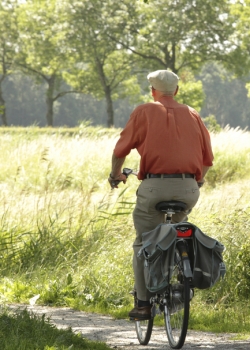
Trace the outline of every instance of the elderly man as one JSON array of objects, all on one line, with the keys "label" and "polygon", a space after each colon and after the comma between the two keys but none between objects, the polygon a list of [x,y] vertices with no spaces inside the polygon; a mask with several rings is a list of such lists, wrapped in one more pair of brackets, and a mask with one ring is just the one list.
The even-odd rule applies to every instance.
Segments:
[{"label": "elderly man", "polygon": [[122,132],[113,152],[112,161],[112,168],[109,179],[110,184],[115,180],[126,182],[126,176],[121,173],[122,166],[126,157],[132,149],[136,148],[141,158],[138,179],[142,181],[138,189],[136,205],[133,213],[133,217],[136,234],[136,238],[133,245],[134,252],[133,265],[135,280],[135,287],[137,292],[138,304],[129,314],[130,318],[145,319],[150,318],[151,313],[150,306],[150,292],[146,289],[143,270],[143,262],[137,258],[137,254],[141,247],[142,233],[152,230],[158,225],[164,221],[164,215],[156,210],[155,206],[158,202],[174,200],[185,202],[187,206],[187,211],[175,214],[171,220],[175,223],[187,220],[187,215],[199,200],[199,188],[203,184],[205,175],[212,164],[213,158],[209,133],[196,110],[186,105],[177,103],[174,98],[178,91],[178,76],[169,70],[159,70],[149,74],[147,78],[151,85],[152,95],[154,102],[147,103],[139,106],[133,111],[127,124]]}]

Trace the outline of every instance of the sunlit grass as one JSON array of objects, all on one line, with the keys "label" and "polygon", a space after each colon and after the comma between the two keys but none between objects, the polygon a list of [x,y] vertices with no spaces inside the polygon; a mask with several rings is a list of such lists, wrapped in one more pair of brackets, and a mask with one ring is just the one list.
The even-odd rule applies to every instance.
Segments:
[{"label": "sunlit grass", "polygon": [[1,350],[46,350],[86,349],[105,350],[111,349],[106,344],[99,342],[93,342],[83,338],[80,334],[75,334],[71,329],[61,330],[57,329],[44,315],[40,317],[25,310],[18,310],[14,313],[6,310],[0,310],[0,338]]},{"label": "sunlit grass", "polygon": [[239,129],[233,129],[227,127],[219,133],[212,134],[211,139],[214,155],[215,157],[214,162],[214,166],[210,170],[206,178],[209,186],[214,187],[222,183],[225,183],[231,181],[236,181],[239,179],[249,178],[250,166],[250,135],[248,131]]},{"label": "sunlit grass", "polygon": [[[70,134],[58,132],[40,133],[26,130],[18,133],[4,131],[1,135],[2,148],[0,156],[1,167],[0,182],[0,265],[1,269],[0,292],[0,303],[15,302],[28,303],[30,298],[40,295],[36,303],[69,306],[82,310],[111,313],[117,317],[125,317],[133,302],[129,292],[133,287],[132,256],[132,245],[134,238],[134,229],[131,215],[135,200],[135,192],[140,182],[134,176],[129,178],[126,185],[121,184],[118,190],[111,191],[107,179],[111,165],[111,157],[115,143],[119,136],[119,131],[106,134],[105,130],[98,129],[87,132],[85,127],[83,134],[76,130]],[[197,205],[189,216],[189,220],[198,226],[207,234],[218,239],[226,246],[225,257],[228,271],[224,281],[220,282],[210,290],[197,292],[193,302],[191,327],[212,329],[223,315],[227,315],[227,322],[223,322],[224,331],[229,330],[230,319],[235,312],[235,323],[240,322],[240,307],[236,308],[234,303],[244,302],[250,284],[242,271],[242,260],[246,266],[250,265],[247,246],[250,224],[249,216],[250,212],[248,195],[250,179],[250,132],[230,129],[212,135],[215,158],[213,170],[208,173],[206,185],[201,189],[201,196]],[[132,151],[124,165],[138,170],[139,158],[136,151]],[[244,330],[248,333],[250,312],[246,309]],[[210,326],[204,321],[200,309],[204,311]],[[217,310],[212,310],[217,303]]]}]

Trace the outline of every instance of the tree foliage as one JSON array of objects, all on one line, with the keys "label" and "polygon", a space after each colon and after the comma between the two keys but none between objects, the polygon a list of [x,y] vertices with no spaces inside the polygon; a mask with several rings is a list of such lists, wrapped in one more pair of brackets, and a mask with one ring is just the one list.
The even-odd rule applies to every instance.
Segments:
[{"label": "tree foliage", "polygon": [[231,38],[232,49],[229,55],[229,58],[226,63],[226,67],[236,74],[236,76],[242,78],[246,83],[246,88],[248,91],[248,97],[250,97],[250,73],[249,75],[250,67],[250,26],[249,22],[250,10],[250,0],[238,0],[231,6],[231,13],[234,18],[235,22],[235,30]]},{"label": "tree foliage", "polygon": [[60,3],[55,0],[47,0],[40,2],[28,0],[19,7],[18,14],[18,21],[20,33],[20,48],[16,62],[23,70],[27,74],[34,76],[37,82],[45,81],[47,85],[46,96],[47,113],[46,114],[47,126],[53,126],[53,104],[58,98],[75,91],[70,90],[60,91],[63,81],[63,71],[69,69],[71,60],[65,35],[66,30],[60,20],[62,13]]},{"label": "tree foliage", "polygon": [[[228,117],[223,115],[222,106],[227,104],[225,96],[218,92],[214,95],[206,79],[206,90],[202,91],[203,87],[198,74],[206,62],[219,62],[249,83],[250,54],[249,30],[250,1],[208,0],[155,0],[149,1],[143,0],[118,2],[114,0],[103,1],[99,0],[45,0],[41,2],[34,0],[19,1],[15,0],[3,0],[0,5],[0,21],[2,29],[0,35],[0,112],[3,124],[7,124],[5,103],[2,91],[2,83],[8,74],[21,68],[22,74],[31,76],[42,88],[44,104],[47,110],[46,120],[48,125],[54,125],[54,111],[62,104],[57,100],[66,94],[78,92],[106,103],[107,126],[120,124],[114,117],[122,98],[132,106],[150,98],[146,76],[151,70],[166,69],[174,71],[180,76],[180,91],[177,97],[178,101],[189,104],[198,110],[207,111],[223,124]],[[224,79],[223,90],[226,94],[226,85],[230,85],[231,79]],[[215,71],[210,78],[216,80],[220,74]],[[242,118],[248,123],[249,116],[245,111]],[[102,102],[99,121],[105,112]],[[205,92],[207,102],[202,106]],[[220,96],[218,104],[212,102],[212,95],[216,102]],[[13,78],[13,83],[19,79]]]},{"label": "tree foliage", "polygon": [[203,90],[202,82],[200,80],[196,81],[193,75],[193,74],[188,71],[185,72],[184,72],[180,75],[179,90],[177,95],[176,96],[176,100],[180,103],[186,104],[191,106],[199,112],[200,112],[201,109],[203,105],[205,97]]},{"label": "tree foliage", "polygon": [[0,25],[1,29],[0,34],[0,115],[2,120],[2,124],[6,126],[7,125],[6,110],[5,100],[3,96],[2,87],[2,83],[11,72],[11,71],[16,54],[17,46],[18,33],[16,20],[15,9],[17,5],[16,0],[5,0],[0,2]]},{"label": "tree foliage", "polygon": [[112,38],[121,44],[139,57],[141,66],[147,69],[169,69],[176,73],[180,72],[183,69],[197,70],[206,61],[220,59],[224,54],[226,41],[232,31],[232,26],[229,20],[224,20],[229,18],[229,5],[227,0],[197,0],[193,1],[179,0],[155,0],[145,4],[142,2],[138,2],[138,8],[139,14],[135,23],[128,23],[124,30],[124,35],[121,42],[114,34]]},{"label": "tree foliage", "polygon": [[74,68],[70,73],[66,72],[64,76],[68,83],[85,93],[89,93],[97,99],[105,99],[108,118],[106,123],[109,127],[114,125],[114,121],[113,100],[130,96],[138,95],[140,91],[136,76],[133,75],[134,57],[122,47],[117,46],[116,42],[110,40],[111,33],[116,29],[116,33],[120,38],[124,35],[123,31],[124,23],[131,22],[131,18],[134,19],[136,14],[136,5],[127,0],[120,2],[112,0],[106,2],[95,0],[74,1],[70,0],[67,4],[65,11],[68,15],[66,19],[67,23],[72,23],[68,39],[73,50],[76,52]]},{"label": "tree foliage", "polygon": [[231,6],[231,13],[232,19],[234,23],[234,30],[230,37],[230,49],[227,58],[224,65],[228,68],[239,77],[250,79],[249,73],[250,65],[250,27],[249,23],[250,9],[250,0],[235,0]]},{"label": "tree foliage", "polygon": [[247,97],[247,92],[244,81],[235,78],[233,74],[229,72],[221,65],[215,63],[204,65],[199,77],[203,84],[203,90],[206,96],[204,105],[201,112],[201,116],[205,117],[210,115],[214,115],[221,126],[224,127],[229,124],[232,127],[240,127],[244,128],[249,125],[250,115],[250,101]]}]

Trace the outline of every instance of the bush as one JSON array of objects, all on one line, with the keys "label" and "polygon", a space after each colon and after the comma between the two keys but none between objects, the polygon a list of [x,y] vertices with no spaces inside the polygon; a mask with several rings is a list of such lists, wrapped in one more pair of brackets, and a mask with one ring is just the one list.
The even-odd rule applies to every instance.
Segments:
[{"label": "bush", "polygon": [[222,129],[220,125],[217,121],[215,116],[214,115],[210,115],[204,118],[202,118],[203,121],[210,132],[216,132],[214,133],[222,131]]}]

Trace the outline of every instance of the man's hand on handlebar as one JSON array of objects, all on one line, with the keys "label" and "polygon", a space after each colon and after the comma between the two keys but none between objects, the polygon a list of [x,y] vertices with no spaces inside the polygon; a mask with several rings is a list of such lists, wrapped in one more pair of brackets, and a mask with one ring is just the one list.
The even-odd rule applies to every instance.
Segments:
[{"label": "man's hand on handlebar", "polygon": [[128,168],[123,168],[123,172],[118,176],[114,177],[111,173],[108,179],[109,183],[110,183],[111,189],[118,188],[119,183],[122,182],[125,184],[129,175],[132,174],[136,175],[137,177],[137,172],[134,172],[132,169]]},{"label": "man's hand on handlebar", "polygon": [[111,176],[113,175],[111,173],[108,179],[109,182],[112,189],[117,188],[118,188],[118,184],[121,182],[123,182],[125,184],[127,180],[127,176],[125,174],[121,173],[119,176],[115,177]]}]

